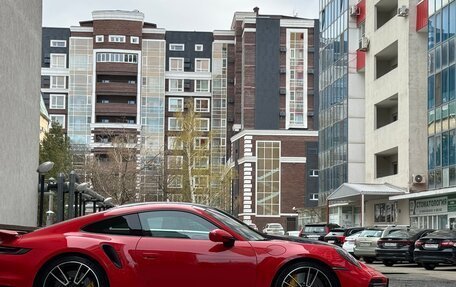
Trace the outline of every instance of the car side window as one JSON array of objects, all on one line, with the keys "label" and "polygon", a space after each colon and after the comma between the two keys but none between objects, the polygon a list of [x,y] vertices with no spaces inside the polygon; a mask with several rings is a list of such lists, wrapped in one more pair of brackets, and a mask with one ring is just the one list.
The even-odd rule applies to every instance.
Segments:
[{"label": "car side window", "polygon": [[209,232],[218,228],[218,227],[201,217],[188,212],[176,211],[152,211],[139,214],[140,221],[145,235],[152,237],[171,238],[191,239],[198,240],[209,240]]},{"label": "car side window", "polygon": [[137,214],[129,214],[131,215],[118,216],[99,221],[86,226],[81,229],[87,232],[104,234],[123,235],[129,235],[140,236],[142,235],[142,231],[140,226],[139,219]]}]

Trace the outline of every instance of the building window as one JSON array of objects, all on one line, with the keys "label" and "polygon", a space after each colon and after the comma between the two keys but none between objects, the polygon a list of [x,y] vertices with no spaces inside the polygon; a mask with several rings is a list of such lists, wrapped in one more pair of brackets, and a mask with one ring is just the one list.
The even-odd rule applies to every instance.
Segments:
[{"label": "building window", "polygon": [[226,99],[213,99],[213,109],[225,109],[226,107]]},{"label": "building window", "polygon": [[216,137],[212,139],[212,145],[214,148],[221,147],[225,147],[226,145],[226,138],[218,137]]},{"label": "building window", "polygon": [[66,47],[67,43],[67,41],[65,40],[51,40],[50,43],[50,47]]},{"label": "building window", "polygon": [[178,137],[168,137],[168,150],[182,150],[183,148],[183,144],[182,140]]},{"label": "building window", "polygon": [[168,183],[167,187],[170,188],[182,188],[182,175],[169,175],[168,178]]},{"label": "building window", "polygon": [[50,101],[49,108],[52,109],[65,109],[65,95],[61,94],[51,94],[50,97]]},{"label": "building window", "polygon": [[199,52],[203,51],[203,44],[195,44],[195,51],[198,51]]},{"label": "building window", "polygon": [[200,131],[209,131],[210,127],[210,119],[206,118],[199,118],[195,119],[195,130]]},{"label": "building window", "polygon": [[185,45],[183,44],[169,44],[169,50],[172,51],[184,51],[185,49]]},{"label": "building window", "polygon": [[184,71],[184,58],[169,58],[169,71]]},{"label": "building window", "polygon": [[208,137],[196,137],[194,140],[194,149],[197,150],[205,150],[209,149],[209,141]]},{"label": "building window", "polygon": [[133,44],[139,44],[139,37],[135,36],[130,36],[130,43]]},{"label": "building window", "polygon": [[169,86],[168,88],[169,92],[183,92],[183,86],[184,80],[182,79],[169,79]]},{"label": "building window", "polygon": [[194,101],[194,108],[195,112],[210,112],[210,101],[211,100],[207,99],[196,98]]},{"label": "building window", "polygon": [[210,91],[210,87],[209,80],[195,80],[195,92],[208,92]]},{"label": "building window", "polygon": [[226,119],[218,119],[214,118],[212,121],[212,125],[213,129],[225,128],[226,126]]},{"label": "building window", "polygon": [[137,54],[117,53],[98,53],[97,52],[96,57],[97,62],[106,62],[125,63],[137,63]]},{"label": "building window", "polygon": [[60,115],[50,114],[51,125],[52,127],[52,123],[56,122],[60,124],[63,127],[61,128],[65,128],[65,115]]},{"label": "building window", "polygon": [[182,169],[183,163],[183,156],[168,156],[167,168],[170,169]]},{"label": "building window", "polygon": [[258,216],[276,216],[280,215],[280,141],[257,141],[256,144],[257,165],[256,176],[256,211]]},{"label": "building window", "polygon": [[66,77],[64,76],[50,76],[50,80],[51,84],[50,83],[50,88],[57,89],[65,89],[66,87]]},{"label": "building window", "polygon": [[50,67],[53,68],[66,68],[66,54],[50,54]]},{"label": "building window", "polygon": [[171,131],[182,131],[182,119],[175,118],[173,117],[169,117],[168,120],[168,130]]},{"label": "building window", "polygon": [[98,43],[104,42],[104,35],[96,35],[95,42]]},{"label": "building window", "polygon": [[318,193],[314,193],[310,194],[310,200],[313,201],[318,201]]},{"label": "building window", "polygon": [[319,170],[315,169],[311,169],[309,173],[309,176],[312,177],[318,177],[319,175]]},{"label": "building window", "polygon": [[210,70],[210,59],[195,59],[195,72],[209,72]]},{"label": "building window", "polygon": [[171,112],[182,112],[184,109],[184,99],[182,98],[169,98],[168,101],[168,111]]},{"label": "building window", "polygon": [[193,186],[196,188],[207,188],[208,186],[208,176],[202,175],[198,176],[194,176],[193,179]]},{"label": "building window", "polygon": [[209,157],[205,156],[197,156],[199,157],[194,157],[194,159],[193,164],[194,168],[199,169],[207,169],[209,166]]},{"label": "building window", "polygon": [[109,42],[121,43],[125,43],[126,41],[126,37],[121,35],[109,35]]}]

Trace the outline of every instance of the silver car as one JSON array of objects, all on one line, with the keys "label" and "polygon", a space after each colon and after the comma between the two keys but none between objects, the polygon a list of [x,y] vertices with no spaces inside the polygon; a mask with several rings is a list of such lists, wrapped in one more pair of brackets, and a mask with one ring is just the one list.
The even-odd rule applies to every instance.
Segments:
[{"label": "silver car", "polygon": [[273,235],[284,235],[284,230],[281,224],[277,223],[267,223],[264,229],[263,228],[263,233]]},{"label": "silver car", "polygon": [[359,236],[356,240],[354,250],[354,255],[358,257],[362,257],[366,263],[371,263],[376,260],[377,260],[376,255],[377,242],[381,237],[385,237],[390,233],[394,231],[406,229],[409,227],[405,226],[398,226],[392,225],[394,226],[380,227],[374,227],[368,228],[362,231]]}]

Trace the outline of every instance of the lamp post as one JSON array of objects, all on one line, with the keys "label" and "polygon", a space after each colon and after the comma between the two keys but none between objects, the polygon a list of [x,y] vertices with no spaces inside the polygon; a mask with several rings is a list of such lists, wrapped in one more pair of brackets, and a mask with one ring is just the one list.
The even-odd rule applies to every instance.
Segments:
[{"label": "lamp post", "polygon": [[54,162],[48,161],[43,163],[38,166],[37,171],[39,173],[40,187],[40,193],[39,214],[39,221],[38,225],[41,227],[43,226],[43,222],[44,202],[44,198],[45,186],[44,188],[45,180],[45,174],[49,172],[54,166]]}]

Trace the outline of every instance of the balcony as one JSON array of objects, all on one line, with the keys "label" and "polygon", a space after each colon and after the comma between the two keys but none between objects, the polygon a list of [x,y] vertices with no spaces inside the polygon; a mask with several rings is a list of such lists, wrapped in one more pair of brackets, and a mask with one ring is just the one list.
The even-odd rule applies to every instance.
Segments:
[{"label": "balcony", "polygon": [[[91,126],[91,130],[95,133],[100,132],[98,133],[102,133],[108,130],[108,131],[115,130],[119,130],[123,132],[127,130],[133,130],[140,131],[141,127],[142,126],[138,124],[118,123],[93,123],[89,126]],[[96,130],[99,129],[99,131]]]},{"label": "balcony", "polygon": [[97,103],[95,107],[95,112],[97,116],[136,116],[137,114],[137,107],[135,104],[119,103]]},{"label": "balcony", "polygon": [[138,73],[138,64],[132,63],[122,63],[102,62],[98,62],[96,66],[96,73],[98,74],[109,75],[137,75]]},{"label": "balcony", "polygon": [[99,95],[117,95],[136,96],[137,94],[137,84],[124,83],[120,82],[111,82],[107,83],[97,82],[96,85],[96,94]]}]

